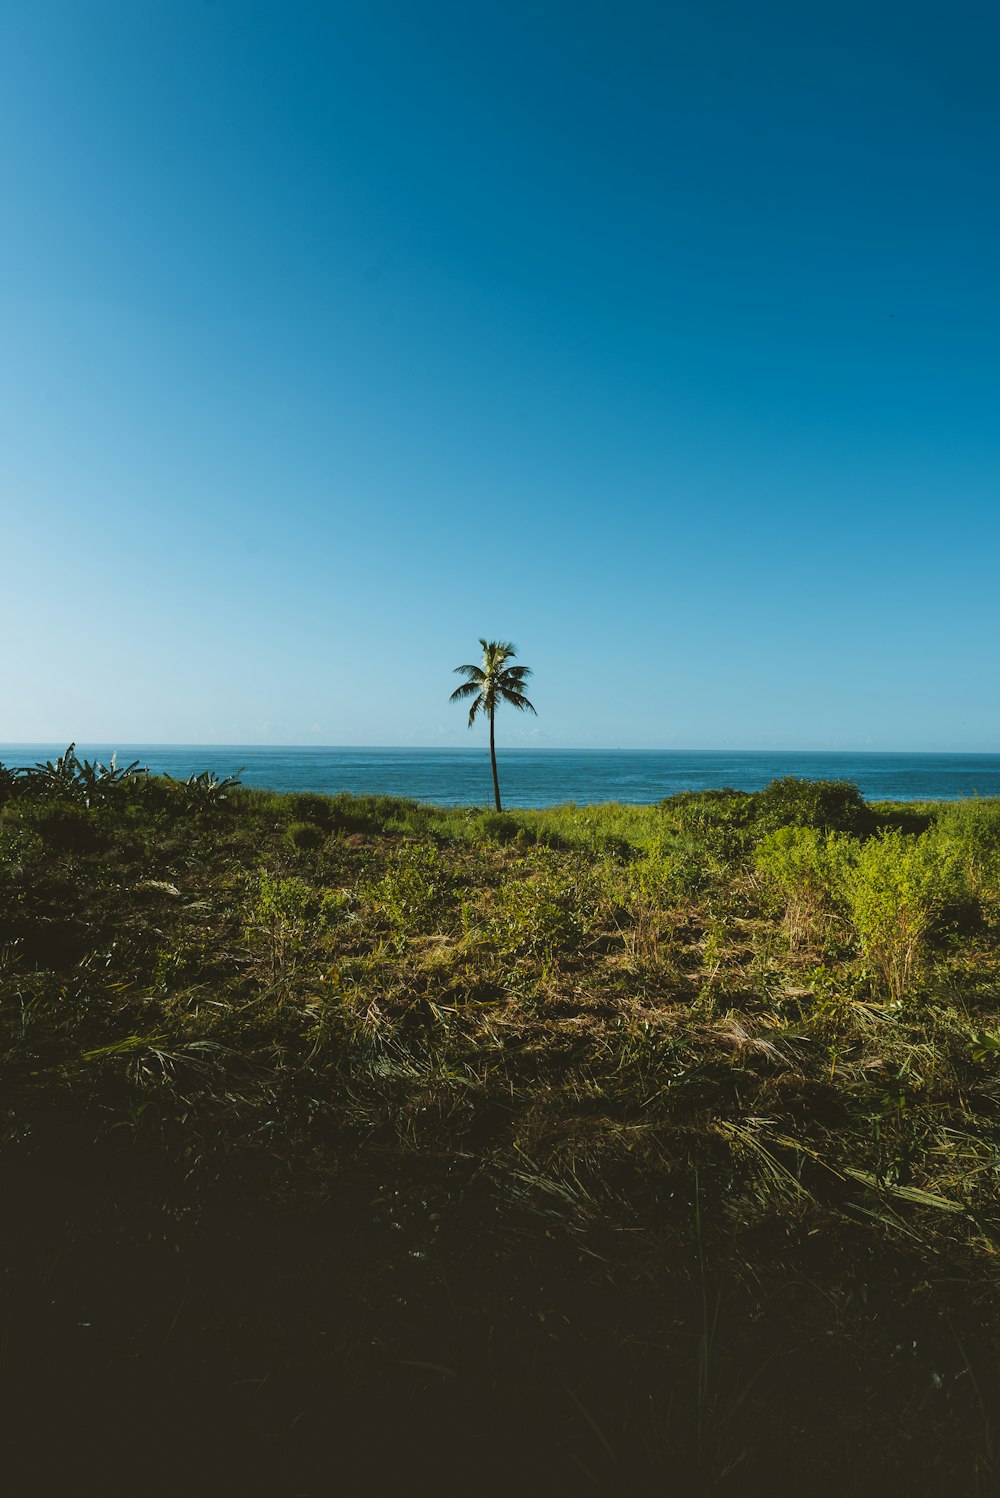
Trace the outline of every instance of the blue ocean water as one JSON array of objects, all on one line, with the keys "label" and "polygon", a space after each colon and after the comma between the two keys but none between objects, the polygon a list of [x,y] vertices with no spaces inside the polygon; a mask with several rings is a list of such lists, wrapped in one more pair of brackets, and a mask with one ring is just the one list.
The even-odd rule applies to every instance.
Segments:
[{"label": "blue ocean water", "polygon": [[[1000,754],[860,753],[847,752],[505,749],[497,752],[503,804],[513,807],[540,807],[569,801],[584,804],[606,801],[651,803],[680,791],[724,787],[756,791],[778,776],[853,780],[867,799],[915,800],[1000,795]],[[182,777],[209,769],[221,777],[238,772],[245,784],[279,790],[392,794],[444,805],[489,805],[493,801],[488,752],[483,748],[361,748],[115,745],[77,745],[77,754],[106,761],[117,747],[120,764],[137,759],[152,771]],[[65,745],[0,745],[0,763],[22,766],[59,755]]]}]

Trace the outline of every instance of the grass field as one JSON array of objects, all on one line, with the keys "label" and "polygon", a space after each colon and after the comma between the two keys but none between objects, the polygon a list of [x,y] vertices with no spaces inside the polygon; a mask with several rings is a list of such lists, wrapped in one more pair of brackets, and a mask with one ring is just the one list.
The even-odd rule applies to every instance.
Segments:
[{"label": "grass field", "polygon": [[355,1493],[990,1494],[998,1492],[1000,1161],[1000,802],[870,806],[840,783],[778,782],[762,793],[692,793],[655,806],[561,807],[542,812],[445,811],[394,799],[270,794],[212,782],[123,777],[68,762],[34,778],[0,773],[0,964],[3,1133],[2,1326],[6,1464],[17,1492],[351,1494]]}]

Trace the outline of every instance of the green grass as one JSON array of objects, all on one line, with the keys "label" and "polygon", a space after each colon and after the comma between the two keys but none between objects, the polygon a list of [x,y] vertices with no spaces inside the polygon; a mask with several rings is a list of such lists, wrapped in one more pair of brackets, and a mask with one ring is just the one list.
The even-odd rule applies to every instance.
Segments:
[{"label": "green grass", "polygon": [[782,782],[756,797],[734,792],[676,797],[658,806],[557,807],[544,811],[443,810],[396,798],[299,796],[151,779],[77,787],[63,770],[59,784],[4,782],[0,822],[0,947],[4,1304],[0,1343],[14,1475],[80,1492],[329,1492],[768,1493],[996,1493],[1000,1119],[1000,804],[865,806],[850,788]]}]

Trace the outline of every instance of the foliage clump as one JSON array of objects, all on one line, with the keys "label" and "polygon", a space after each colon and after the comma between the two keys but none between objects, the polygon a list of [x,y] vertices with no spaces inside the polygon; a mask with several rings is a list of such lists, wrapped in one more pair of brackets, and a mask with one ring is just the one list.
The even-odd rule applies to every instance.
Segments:
[{"label": "foliage clump", "polygon": [[314,851],[322,846],[326,838],[326,833],[323,827],[312,821],[294,821],[288,825],[285,836],[287,844],[293,851],[306,852]]},{"label": "foliage clump", "polygon": [[863,955],[884,992],[897,1003],[908,997],[927,956],[929,939],[937,923],[963,901],[964,891],[957,848],[930,832],[909,838],[897,830],[888,830],[862,844],[844,871],[843,887]]},{"label": "foliage clump", "polygon": [[756,824],[761,831],[768,831],[788,827],[804,827],[862,837],[874,830],[876,819],[855,785],[849,781],[811,780],[790,776],[774,780],[754,797]]}]

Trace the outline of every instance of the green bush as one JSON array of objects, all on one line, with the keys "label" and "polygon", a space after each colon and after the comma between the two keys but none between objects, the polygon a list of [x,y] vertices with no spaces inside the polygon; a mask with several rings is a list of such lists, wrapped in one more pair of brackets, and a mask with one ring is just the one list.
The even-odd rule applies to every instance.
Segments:
[{"label": "green bush", "polygon": [[516,818],[509,813],[498,813],[494,811],[484,811],[476,819],[477,838],[486,843],[490,842],[502,845],[514,842],[523,834],[523,828]]},{"label": "green bush", "polygon": [[347,832],[378,833],[407,830],[418,832],[434,814],[434,809],[407,798],[370,795],[355,795],[343,792],[324,799],[328,806],[332,826],[338,830]]},{"label": "green bush", "polygon": [[102,842],[94,816],[84,807],[71,802],[49,801],[32,806],[22,817],[25,824],[34,828],[47,844],[56,851],[71,852],[91,852]]},{"label": "green bush", "polygon": [[745,849],[754,818],[754,798],[751,794],[727,788],[702,792],[682,792],[659,803],[661,811],[667,814],[677,831],[685,838],[697,840],[703,849],[722,859],[741,858]]},{"label": "green bush", "polygon": [[612,834],[607,834],[600,838],[597,850],[603,857],[614,863],[627,864],[637,857],[637,849],[628,839]]},{"label": "green bush", "polygon": [[290,824],[286,830],[285,836],[287,845],[294,851],[312,851],[322,846],[326,838],[325,830],[313,822],[295,821]]},{"label": "green bush", "polygon": [[950,908],[961,904],[966,896],[957,850],[933,831],[909,838],[897,830],[888,830],[862,844],[844,880],[844,891],[861,947],[874,980],[895,1002],[902,1000],[918,977],[934,926]]},{"label": "green bush", "polygon": [[332,798],[318,793],[303,792],[288,794],[282,798],[283,807],[293,824],[310,823],[329,832],[336,822],[336,809]]},{"label": "green bush", "polygon": [[764,790],[754,794],[755,825],[762,832],[768,832],[784,827],[809,827],[824,831],[844,833],[855,836],[865,836],[874,830],[875,819],[855,785],[848,781],[810,780],[790,776],[772,781]]},{"label": "green bush", "polygon": [[937,823],[938,833],[956,852],[964,867],[972,890],[982,897],[995,902],[1000,896],[1000,797],[987,800],[973,800],[956,803],[940,811]]},{"label": "green bush", "polygon": [[844,902],[845,886],[860,846],[855,840],[811,827],[787,826],[770,833],[759,844],[755,853],[755,866],[782,902],[789,943],[793,948],[828,935]]}]

